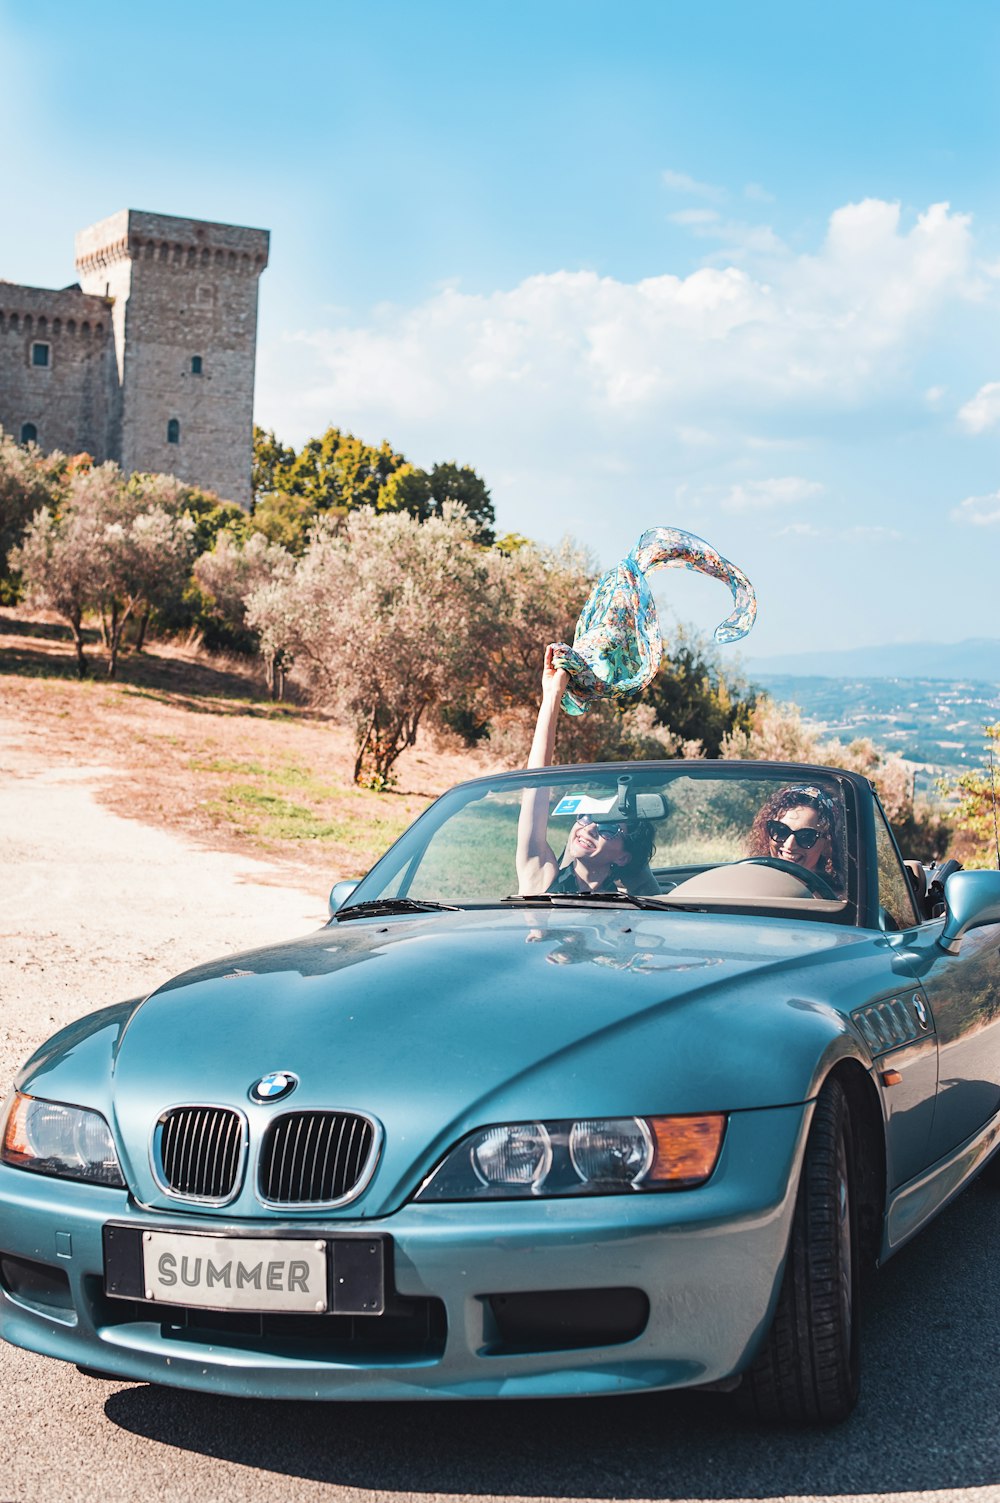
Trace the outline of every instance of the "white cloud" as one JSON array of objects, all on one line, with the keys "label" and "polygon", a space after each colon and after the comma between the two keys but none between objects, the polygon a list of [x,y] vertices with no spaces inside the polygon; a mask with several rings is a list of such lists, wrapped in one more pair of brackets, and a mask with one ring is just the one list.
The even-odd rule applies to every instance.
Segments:
[{"label": "white cloud", "polygon": [[757,202],[767,203],[771,203],[775,201],[775,195],[769,192],[761,185],[755,182],[749,182],[744,186],[743,194],[746,199]]},{"label": "white cloud", "polygon": [[947,388],[942,385],[935,385],[926,389],[924,396],[926,402],[931,406],[939,406],[943,400],[947,393]]},{"label": "white cloud", "polygon": [[720,248],[710,258],[713,263],[724,264],[727,260],[742,262],[749,256],[768,257],[786,257],[788,249],[770,226],[726,218],[714,210],[689,208],[668,214],[669,221],[687,229],[694,237],[718,242]]},{"label": "white cloud", "polygon": [[721,200],[726,196],[725,190],[717,186],[696,180],[685,173],[666,168],[661,174],[661,180],[666,188],[673,192],[682,193],[715,201]]},{"label": "white cloud", "polygon": [[900,541],[904,537],[903,533],[894,528],[876,524],[869,525],[855,525],[845,530],[844,536],[866,541]]},{"label": "white cloud", "polygon": [[789,536],[803,537],[813,539],[821,538],[841,541],[849,539],[870,542],[901,541],[905,535],[897,529],[880,525],[853,525],[844,529],[798,522],[789,524],[779,529],[776,534],[778,537]]},{"label": "white cloud", "polygon": [[958,411],[958,420],[970,433],[979,434],[992,427],[1000,420],[1000,382],[989,382],[982,386],[975,395]]},{"label": "white cloud", "polygon": [[514,414],[531,429],[559,414],[608,420],[616,410],[639,420],[646,411],[704,428],[708,411],[849,407],[881,392],[898,359],[938,310],[961,298],[970,258],[968,220],[937,205],[904,232],[896,205],[868,202],[836,211],[820,252],[788,259],[766,281],[739,267],[703,267],[682,278],[665,272],[631,284],[583,270],[534,275],[510,289],[482,295],[446,288],[412,309],[380,308],[365,327],[330,327],[294,337],[313,352],[318,380],[304,391],[300,380],[273,394],[279,408],[322,410],[384,428],[399,419],[448,418],[479,427],[488,404],[498,425]]},{"label": "white cloud", "polygon": [[[952,341],[958,312],[966,303],[975,256],[969,220],[941,205],[905,223],[897,205],[867,200],[835,211],[822,241],[811,251],[766,258],[766,272],[753,264],[704,265],[684,276],[664,272],[631,282],[589,271],[561,270],[537,274],[509,287],[479,294],[445,286],[412,307],[382,306],[354,326],[338,321],[293,335],[261,351],[257,414],[287,442],[300,443],[332,420],[374,442],[386,437],[418,465],[450,458],[473,464],[491,486],[502,524],[549,540],[577,528],[610,558],[624,532],[665,508],[674,515],[703,501],[707,532],[725,497],[734,529],[763,505],[779,509],[808,503],[824,474],[812,448],[817,433],[861,415],[869,430],[913,407],[915,361],[937,337]],[[795,474],[774,477],[773,452],[795,448]],[[670,500],[681,482],[690,486],[684,508]]]},{"label": "white cloud", "polygon": [[760,480],[751,480],[734,485],[721,502],[722,510],[730,512],[766,510],[801,504],[820,495],[824,489],[823,484],[796,476],[786,476]]},{"label": "white cloud", "polygon": [[951,519],[957,522],[978,526],[991,526],[1000,524],[1000,490],[983,496],[969,496],[951,511]]},{"label": "white cloud", "polygon": [[669,221],[683,227],[715,226],[720,222],[720,216],[716,210],[700,208],[689,208],[676,211],[667,216]]}]

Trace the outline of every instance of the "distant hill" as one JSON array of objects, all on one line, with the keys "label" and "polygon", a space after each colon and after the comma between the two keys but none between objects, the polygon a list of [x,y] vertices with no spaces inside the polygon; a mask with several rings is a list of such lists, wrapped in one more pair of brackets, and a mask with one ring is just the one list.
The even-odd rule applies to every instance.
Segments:
[{"label": "distant hill", "polygon": [[889,644],[860,648],[785,654],[744,659],[743,666],[749,677],[793,676],[797,678],[817,676],[844,678],[890,678],[960,680],[1000,684],[1000,639],[973,638],[957,643],[934,642]]}]

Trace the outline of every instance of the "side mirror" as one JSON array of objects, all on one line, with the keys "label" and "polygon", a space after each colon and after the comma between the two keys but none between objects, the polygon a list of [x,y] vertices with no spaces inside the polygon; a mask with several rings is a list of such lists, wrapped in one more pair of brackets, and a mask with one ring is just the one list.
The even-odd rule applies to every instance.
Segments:
[{"label": "side mirror", "polygon": [[331,917],[344,905],[359,884],[360,879],[340,880],[333,885],[329,895],[328,910]]},{"label": "side mirror", "polygon": [[958,954],[962,937],[969,930],[991,923],[1000,923],[1000,871],[972,870],[953,871],[946,879],[944,893],[946,908],[944,928],[937,942],[947,953]]}]

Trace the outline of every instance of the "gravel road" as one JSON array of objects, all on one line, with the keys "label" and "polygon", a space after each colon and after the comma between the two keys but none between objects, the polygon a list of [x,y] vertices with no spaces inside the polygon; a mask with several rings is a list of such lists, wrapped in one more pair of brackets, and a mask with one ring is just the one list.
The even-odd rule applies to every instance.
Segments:
[{"label": "gravel road", "polygon": [[[1000,1214],[997,1194],[974,1188],[876,1278],[864,1304],[864,1397],[852,1421],[829,1433],[757,1432],[737,1419],[726,1400],[712,1395],[652,1395],[630,1399],[535,1403],[344,1405],[242,1402],[85,1378],[73,1368],[7,1347],[0,1348],[0,1502],[114,1503],[135,1498],[205,1503],[468,1499],[956,1499],[1000,1501],[1000,1323],[993,1252]],[[315,928],[325,914],[325,895],[283,887],[280,873],[261,863],[209,852],[107,812],[95,797],[112,773],[97,767],[56,767],[25,751],[0,718],[0,1094],[23,1057],[56,1027],[87,1010],[139,993],[195,960]]]}]

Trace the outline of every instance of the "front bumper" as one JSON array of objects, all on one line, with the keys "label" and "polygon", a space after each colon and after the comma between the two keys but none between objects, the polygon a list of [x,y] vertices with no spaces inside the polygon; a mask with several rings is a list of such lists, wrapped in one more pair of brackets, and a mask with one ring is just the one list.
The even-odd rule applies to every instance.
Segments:
[{"label": "front bumper", "polygon": [[[808,1104],[733,1114],[716,1171],[708,1185],[693,1191],[550,1200],[405,1206],[393,1215],[369,1222],[328,1217],[307,1224],[318,1236],[375,1231],[392,1238],[395,1290],[402,1302],[425,1302],[440,1312],[440,1342],[401,1352],[389,1342],[357,1345],[329,1336],[320,1315],[310,1341],[282,1331],[217,1330],[209,1320],[187,1330],[165,1321],[162,1309],[112,1300],[104,1294],[102,1232],[108,1221],[159,1229],[281,1234],[280,1218],[243,1223],[149,1212],[118,1191],[50,1179],[0,1165],[0,1265],[51,1267],[58,1296],[4,1278],[0,1284],[0,1336],[19,1346],[122,1378],[247,1397],[342,1399],[551,1397],[697,1385],[724,1380],[746,1367],[769,1323],[781,1274],[811,1108]],[[638,1335],[568,1347],[558,1340],[529,1351],[498,1329],[495,1314],[499,1297],[535,1293],[540,1307],[558,1303],[557,1291],[606,1290],[642,1291],[649,1315]]]}]

